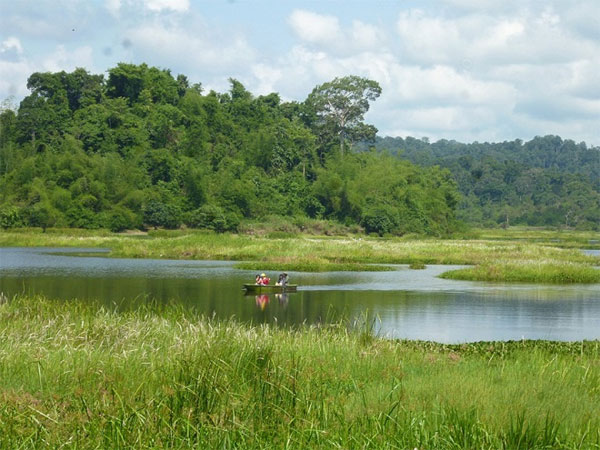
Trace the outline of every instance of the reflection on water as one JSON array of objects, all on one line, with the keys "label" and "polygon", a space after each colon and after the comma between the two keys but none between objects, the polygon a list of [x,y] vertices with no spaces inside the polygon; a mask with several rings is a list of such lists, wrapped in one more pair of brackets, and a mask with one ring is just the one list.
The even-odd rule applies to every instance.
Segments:
[{"label": "reflection on water", "polygon": [[261,311],[264,311],[269,303],[270,303],[272,299],[278,303],[280,307],[285,309],[289,302],[289,293],[275,293],[273,294],[265,294],[255,295],[254,297],[256,305]]},{"label": "reflection on water", "polygon": [[233,262],[115,259],[98,256],[80,257],[87,249],[0,249],[0,291],[9,296],[19,293],[41,293],[49,297],[67,299],[91,299],[125,308],[134,301],[176,301],[197,309],[210,316],[262,323],[275,323],[282,326],[333,321],[342,318],[372,317],[378,333],[387,337],[433,340],[441,342],[460,342],[484,340],[538,339],[575,340],[600,338],[600,285],[550,286],[479,283],[444,280],[436,277],[449,266],[429,266],[424,270],[411,270],[404,266],[396,266],[392,272],[370,272],[290,273],[291,281],[300,285],[298,293],[245,295],[241,285],[253,279],[255,272],[233,269]]},{"label": "reflection on water", "polygon": [[270,300],[270,298],[268,294],[263,294],[255,296],[255,299],[257,307],[263,311],[264,311]]}]

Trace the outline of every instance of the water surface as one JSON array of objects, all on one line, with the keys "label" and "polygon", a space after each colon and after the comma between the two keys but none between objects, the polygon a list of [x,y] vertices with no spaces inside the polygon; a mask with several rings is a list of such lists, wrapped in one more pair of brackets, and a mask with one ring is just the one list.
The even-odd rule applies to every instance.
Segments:
[{"label": "water surface", "polygon": [[[350,318],[373,317],[377,333],[386,337],[430,340],[449,343],[489,340],[544,339],[569,341],[600,338],[600,285],[547,286],[456,281],[437,278],[438,274],[459,266],[429,266],[424,270],[412,270],[404,265],[395,266],[392,272],[366,272],[290,273],[291,281],[300,285],[299,292],[282,295],[245,296],[240,286],[254,279],[255,271],[233,269],[233,262],[106,258],[96,249],[0,248],[0,291],[9,296],[19,293],[42,294],[53,298],[94,300],[126,308],[133,301],[175,301],[197,309],[208,315],[257,323],[272,323],[284,326],[305,323],[321,323],[345,317]],[[272,280],[277,273],[270,273]]]}]

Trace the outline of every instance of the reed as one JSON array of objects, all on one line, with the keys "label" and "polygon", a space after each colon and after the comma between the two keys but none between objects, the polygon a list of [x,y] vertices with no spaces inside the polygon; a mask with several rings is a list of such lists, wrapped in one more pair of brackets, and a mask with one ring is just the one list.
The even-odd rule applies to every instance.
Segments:
[{"label": "reed", "polygon": [[379,448],[493,449],[504,448],[600,448],[600,419],[597,412],[600,389],[600,345],[599,341],[570,343],[535,341],[482,343],[458,345],[383,340],[369,334],[368,321],[287,329],[239,324],[234,321],[217,322],[179,306],[144,304],[124,312],[80,301],[62,302],[40,297],[16,297],[0,304],[0,448]]}]

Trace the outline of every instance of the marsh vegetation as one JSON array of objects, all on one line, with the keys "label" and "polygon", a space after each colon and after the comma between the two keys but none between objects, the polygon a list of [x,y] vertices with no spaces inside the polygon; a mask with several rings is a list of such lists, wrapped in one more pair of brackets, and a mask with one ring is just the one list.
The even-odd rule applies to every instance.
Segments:
[{"label": "marsh vegetation", "polygon": [[600,346],[598,342],[559,343],[532,341],[445,345],[422,342],[380,340],[371,334],[369,321],[287,329],[239,324],[233,321],[215,321],[174,305],[145,304],[120,312],[88,302],[63,302],[40,297],[20,297],[0,303],[0,432],[4,448],[119,448],[124,447],[219,448],[356,448],[367,447],[456,449],[539,448],[600,448],[600,425],[597,407],[600,394]]}]

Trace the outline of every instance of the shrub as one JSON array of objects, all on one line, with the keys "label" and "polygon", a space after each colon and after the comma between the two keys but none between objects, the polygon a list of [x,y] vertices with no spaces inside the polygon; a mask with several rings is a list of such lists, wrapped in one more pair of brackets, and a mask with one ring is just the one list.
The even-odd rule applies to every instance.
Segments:
[{"label": "shrub", "polygon": [[186,214],[184,220],[186,225],[193,228],[204,228],[213,230],[217,232],[233,231],[237,231],[240,223],[240,218],[234,213],[225,211],[220,206],[206,204],[199,208]]},{"label": "shrub", "polygon": [[106,226],[113,232],[120,232],[129,229],[139,228],[140,224],[135,214],[128,210],[120,207],[116,207],[108,213],[107,221]]},{"label": "shrub", "polygon": [[397,212],[394,208],[387,206],[378,206],[376,207],[367,209],[363,214],[361,220],[361,224],[367,233],[376,233],[381,236],[387,233],[392,233],[397,231],[399,221]]},{"label": "shrub", "polygon": [[0,227],[4,229],[18,227],[22,225],[21,215],[19,209],[13,206],[3,206],[0,210]]},{"label": "shrub", "polygon": [[173,229],[178,228],[181,223],[181,210],[176,206],[171,204],[153,200],[146,204],[143,209],[143,219],[144,223],[153,227],[156,228],[160,226],[169,229]]}]

